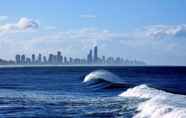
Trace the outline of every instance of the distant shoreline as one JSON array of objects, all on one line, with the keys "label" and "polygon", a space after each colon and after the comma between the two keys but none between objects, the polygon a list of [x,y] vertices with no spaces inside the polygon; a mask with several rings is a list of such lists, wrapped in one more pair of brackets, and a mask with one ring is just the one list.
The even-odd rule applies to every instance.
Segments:
[{"label": "distant shoreline", "polygon": [[0,68],[24,68],[39,67],[186,67],[186,65],[0,65]]}]

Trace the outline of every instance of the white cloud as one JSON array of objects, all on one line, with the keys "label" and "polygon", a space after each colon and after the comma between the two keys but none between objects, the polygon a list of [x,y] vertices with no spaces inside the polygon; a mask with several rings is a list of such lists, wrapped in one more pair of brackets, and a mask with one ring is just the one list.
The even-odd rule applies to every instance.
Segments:
[{"label": "white cloud", "polygon": [[153,38],[159,39],[166,38],[175,38],[175,37],[177,38],[184,37],[185,39],[186,35],[186,25],[184,24],[182,25],[156,25],[145,27],[145,31],[147,36],[149,36]]},{"label": "white cloud", "polygon": [[38,22],[31,19],[29,19],[25,17],[22,18],[18,21],[17,26],[19,29],[24,30],[30,28],[37,29],[39,26],[39,24],[37,23]]},{"label": "white cloud", "polygon": [[24,31],[28,29],[37,29],[39,26],[38,22],[34,20],[24,17],[20,18],[20,20],[16,23],[10,23],[12,24],[8,23],[4,25],[0,26],[0,32],[9,32],[20,31]]},{"label": "white cloud", "polygon": [[93,14],[84,14],[80,15],[80,18],[85,19],[93,19],[97,18],[97,16]]}]

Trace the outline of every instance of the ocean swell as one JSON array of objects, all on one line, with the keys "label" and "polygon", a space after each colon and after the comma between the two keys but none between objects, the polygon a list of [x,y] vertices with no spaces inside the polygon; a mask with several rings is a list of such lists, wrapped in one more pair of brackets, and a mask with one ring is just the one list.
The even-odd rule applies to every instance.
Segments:
[{"label": "ocean swell", "polygon": [[98,71],[94,71],[86,75],[83,81],[83,84],[90,88],[94,88],[92,89],[96,90],[108,88],[110,89],[113,88],[122,88],[126,87],[128,88],[129,86],[127,82],[126,82],[118,76],[113,73],[110,72],[105,70],[96,70]]},{"label": "ocean swell", "polygon": [[108,71],[104,70],[96,70],[98,71],[94,71],[86,75],[83,81],[83,83],[87,83],[91,81],[99,80],[103,80],[111,83],[116,83],[121,84],[119,83],[124,83],[124,81],[120,78],[114,74]]}]

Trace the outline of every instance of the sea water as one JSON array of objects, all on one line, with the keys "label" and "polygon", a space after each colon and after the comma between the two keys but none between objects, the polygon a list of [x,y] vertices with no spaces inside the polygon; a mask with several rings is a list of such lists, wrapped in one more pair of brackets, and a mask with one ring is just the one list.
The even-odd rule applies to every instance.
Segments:
[{"label": "sea water", "polygon": [[[16,67],[0,68],[0,118],[48,118],[52,117],[56,118],[66,117],[87,118],[98,117],[113,118],[186,118],[186,68],[184,67],[57,67]],[[91,73],[96,71],[99,73],[102,72],[107,76],[102,77],[98,74],[92,77],[99,79],[105,79],[106,83],[110,85],[114,83],[114,78],[121,79],[121,83],[127,84],[132,86],[114,87],[107,88],[99,83],[95,83],[98,85],[89,85],[84,82],[86,77]]]}]

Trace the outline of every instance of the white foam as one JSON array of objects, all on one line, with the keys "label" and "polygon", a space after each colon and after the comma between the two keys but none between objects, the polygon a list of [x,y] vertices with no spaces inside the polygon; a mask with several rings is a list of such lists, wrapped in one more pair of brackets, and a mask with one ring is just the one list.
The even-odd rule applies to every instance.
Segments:
[{"label": "white foam", "polygon": [[120,78],[114,74],[108,71],[102,70],[96,70],[98,71],[94,71],[85,76],[84,80],[83,81],[84,83],[100,79],[113,83],[124,83],[124,81]]},{"label": "white foam", "polygon": [[140,85],[133,88],[131,88],[119,95],[119,96],[126,97],[134,97],[143,98],[147,98],[147,100],[138,105],[137,111],[140,111],[133,117],[136,118],[186,118],[186,96],[182,95],[173,94],[169,93],[163,91],[148,87],[147,85]]}]

